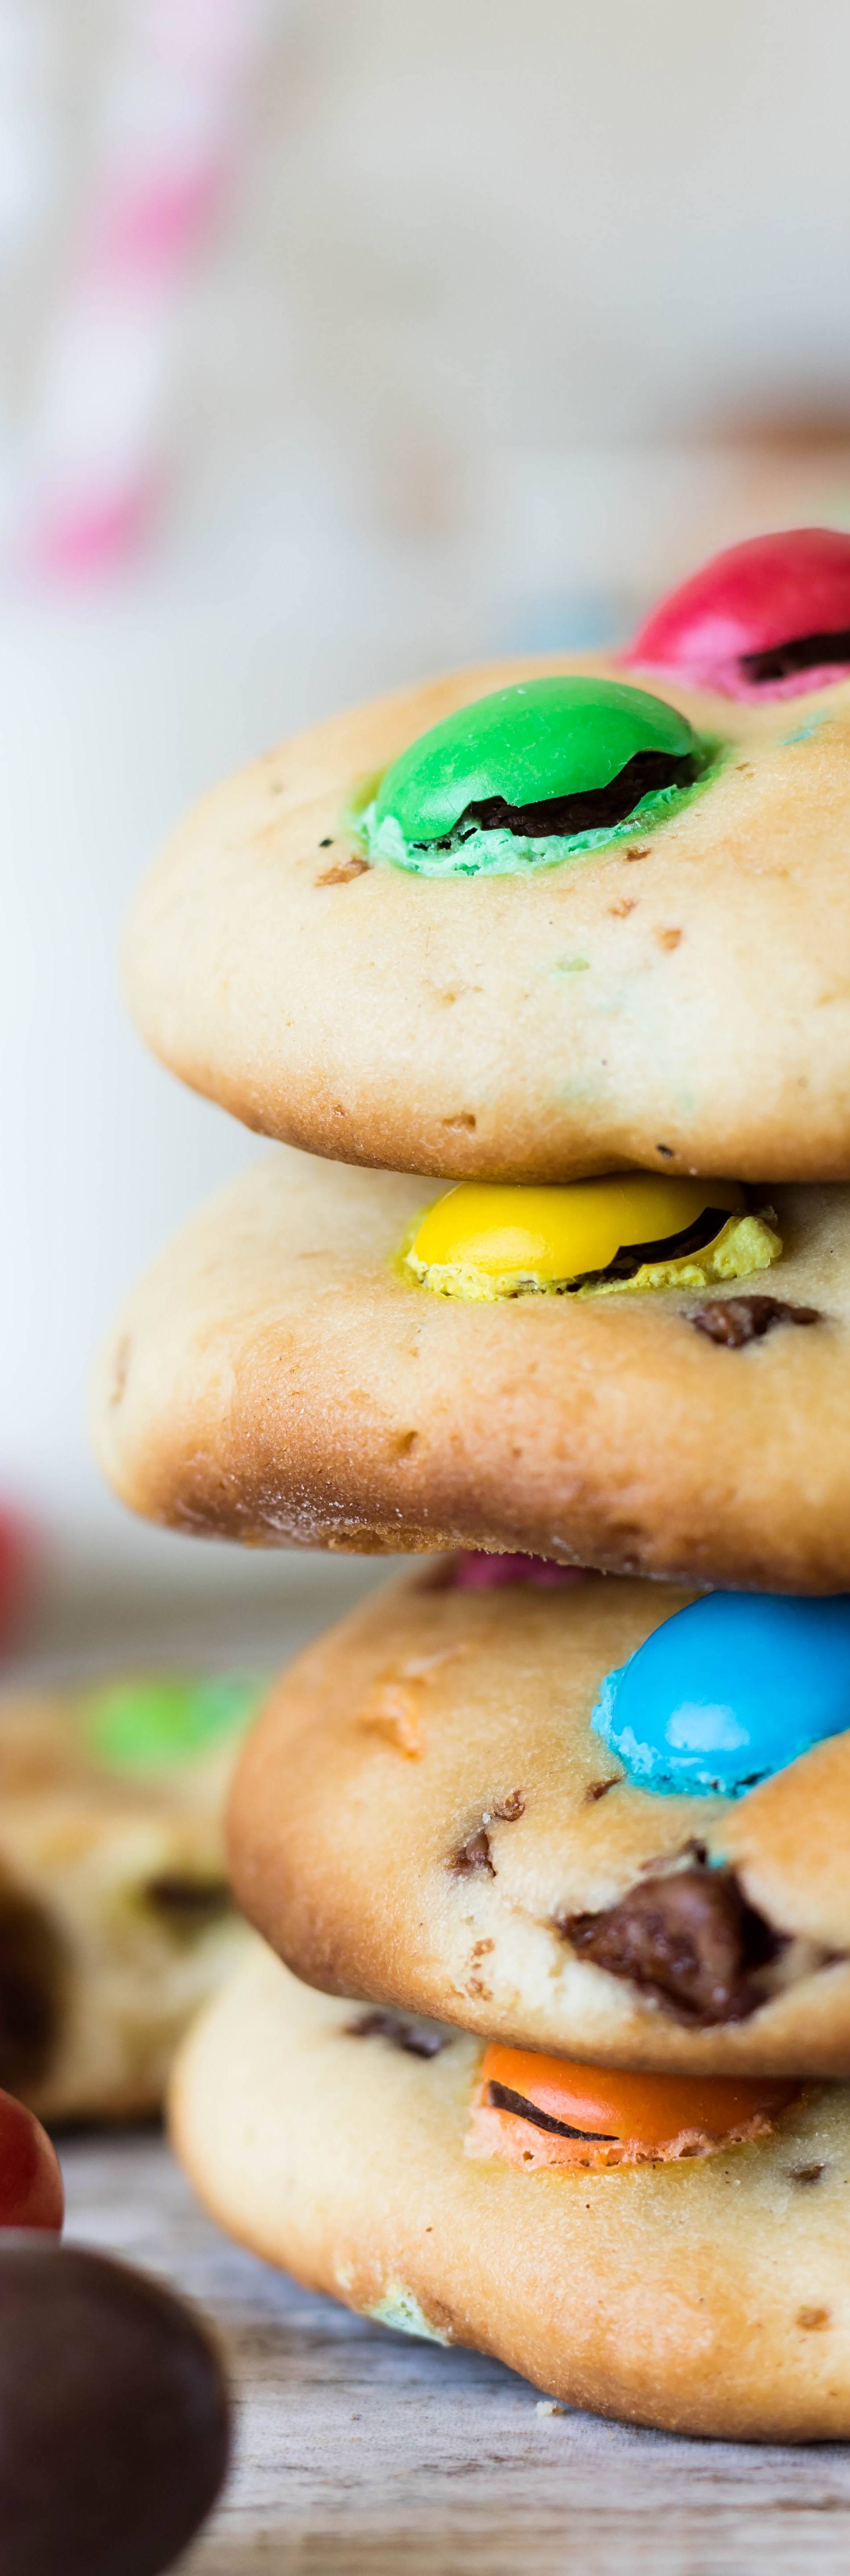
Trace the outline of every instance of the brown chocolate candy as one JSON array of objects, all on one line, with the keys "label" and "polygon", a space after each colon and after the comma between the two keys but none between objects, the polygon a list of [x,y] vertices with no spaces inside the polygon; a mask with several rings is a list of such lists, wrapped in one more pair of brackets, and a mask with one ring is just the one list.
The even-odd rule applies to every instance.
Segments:
[{"label": "brown chocolate candy", "polygon": [[223,2372],[203,2326],[187,2307],[154,2279],[99,2254],[32,2235],[11,2233],[0,2242],[0,2567],[3,2576],[157,2576],[181,2552],[211,2508],[225,2476],[229,2445],[229,2411]]},{"label": "brown chocolate candy", "polygon": [[638,1882],[616,1906],[601,1912],[560,1917],[557,1924],[579,1956],[622,1978],[627,1978],[690,2021],[710,2025],[746,2018],[763,1999],[753,1979],[755,1971],[774,1957],[782,1942],[760,1915],[747,1904],[731,1871],[696,1867]]}]

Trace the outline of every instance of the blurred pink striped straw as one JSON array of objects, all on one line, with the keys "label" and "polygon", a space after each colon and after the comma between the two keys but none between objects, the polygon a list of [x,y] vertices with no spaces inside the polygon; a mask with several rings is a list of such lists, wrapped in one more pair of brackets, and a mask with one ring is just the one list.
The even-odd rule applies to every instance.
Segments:
[{"label": "blurred pink striped straw", "polygon": [[82,577],[117,567],[136,547],[149,525],[163,482],[177,325],[185,280],[244,161],[246,109],[269,43],[285,15],[281,0],[131,0],[123,48],[110,81],[78,253],[48,339],[15,551],[27,568],[56,579]]}]

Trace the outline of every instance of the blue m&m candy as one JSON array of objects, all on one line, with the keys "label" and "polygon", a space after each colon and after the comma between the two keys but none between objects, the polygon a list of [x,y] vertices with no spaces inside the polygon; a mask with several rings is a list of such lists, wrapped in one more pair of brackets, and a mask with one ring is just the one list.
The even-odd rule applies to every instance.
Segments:
[{"label": "blue m&m candy", "polygon": [[789,1764],[819,1741],[850,1728],[850,1594],[814,1599],[716,1592],[675,1613],[647,1638],[625,1665],[607,1675],[591,1723],[636,1785],[662,1793],[738,1795]]}]

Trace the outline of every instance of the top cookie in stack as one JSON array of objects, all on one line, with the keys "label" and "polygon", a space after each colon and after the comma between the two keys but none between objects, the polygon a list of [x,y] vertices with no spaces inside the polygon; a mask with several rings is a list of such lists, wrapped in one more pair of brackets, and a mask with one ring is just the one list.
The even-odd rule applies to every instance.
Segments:
[{"label": "top cookie in stack", "polygon": [[508,664],[430,684],[318,729],[218,790],[178,834],[140,897],[129,943],[130,994],[144,1035],[181,1076],[287,1145],[198,1219],[136,1294],[108,1353],[100,1396],[100,1453],[121,1493],[152,1518],[261,1543],[521,1549],[619,1571],[793,1591],[850,1589],[850,919],[843,882],[850,817],[850,538],[817,529],[761,539],[723,555],[664,603],[623,655]]}]

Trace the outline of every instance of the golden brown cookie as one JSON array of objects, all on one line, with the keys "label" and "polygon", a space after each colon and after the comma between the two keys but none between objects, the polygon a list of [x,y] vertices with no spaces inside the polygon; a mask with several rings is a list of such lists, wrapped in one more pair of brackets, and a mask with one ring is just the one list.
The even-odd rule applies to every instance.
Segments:
[{"label": "golden brown cookie", "polygon": [[[850,799],[850,683],[844,680],[787,703],[741,704],[678,679],[627,672],[609,656],[505,662],[439,679],[336,719],[283,746],[209,795],[176,833],[138,898],[127,944],[128,995],[143,1036],[179,1076],[257,1129],[333,1158],[442,1175],[547,1180],[630,1164],[769,1180],[850,1178],[850,920],[845,895]],[[640,682],[720,750],[706,783],[680,806],[636,813],[633,829],[553,865],[517,865],[516,873],[424,877],[369,853],[345,813],[351,798],[436,722],[488,694],[555,673]]]},{"label": "golden brown cookie", "polygon": [[482,2061],[481,2043],[460,2034],[400,2028],[302,1988],[267,1951],[248,1963],[202,2019],[181,2053],[171,2096],[174,2143],[203,2201],[221,2224],[259,2254],[373,2318],[403,2331],[489,2351],[565,2403],[671,2430],[745,2441],[844,2439],[850,2434],[850,2295],[843,2255],[850,2170],[850,2091],[840,2085],[801,2100],[777,2116],[770,2134],[701,2158],[602,2170],[526,2170],[464,2152]]},{"label": "golden brown cookie", "polygon": [[225,1192],[182,1233],[130,1300],[106,1351],[97,1392],[96,1440],[104,1471],[131,1507],[173,1527],[269,1545],[297,1543],[378,1550],[466,1545],[530,1551],[608,1568],[754,1589],[850,1590],[850,1195],[842,1188],[773,1190],[782,1255],[768,1270],[731,1287],[582,1295],[529,1295],[480,1303],[432,1294],[399,1259],[410,1225],[434,1193],[417,1178],[344,1169],[280,1148]]},{"label": "golden brown cookie", "polygon": [[451,1588],[452,1566],[407,1578],[368,1601],[294,1662],[244,1743],[231,1796],[228,1844],[238,1902],[297,1976],[327,1990],[427,2014],[523,2046],[640,2069],[804,2076],[850,2074],[850,1734],[835,1735],[741,1797],[657,1793],[633,1784],[591,1723],[605,1677],[683,1606],[688,1594],[592,1575],[557,1590],[517,1582],[487,1591]]},{"label": "golden brown cookie", "polygon": [[48,2119],[141,2117],[159,2110],[174,2048],[197,2010],[239,1960],[247,1935],[232,1906],[223,1853],[221,1809],[241,1727],[262,1690],[257,1678],[123,1675],[65,1691],[19,1694],[0,1700],[0,2081]]}]

